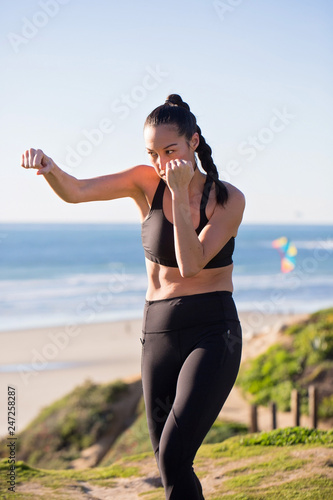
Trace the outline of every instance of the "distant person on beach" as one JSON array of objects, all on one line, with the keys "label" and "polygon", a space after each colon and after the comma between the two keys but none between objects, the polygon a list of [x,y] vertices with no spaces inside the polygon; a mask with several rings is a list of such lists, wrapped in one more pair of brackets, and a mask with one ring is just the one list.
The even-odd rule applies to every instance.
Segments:
[{"label": "distant person on beach", "polygon": [[[22,156],[22,167],[36,169],[64,201],[74,203],[130,197],[135,201],[141,217],[142,227],[142,241],[146,259],[148,286],[143,316],[142,343],[142,380],[149,432],[167,500],[200,500],[204,498],[200,482],[193,470],[194,457],[204,438],[219,414],[235,382],[240,364],[242,343],[241,328],[232,295],[233,289],[232,279],[234,243],[244,210],[245,203],[243,194],[231,184],[219,180],[211,149],[205,140],[189,107],[178,94],[171,94],[165,102],[150,113],[144,124],[144,138],[152,166],[138,165],[115,174],[80,180],[64,172],[40,149],[28,149]],[[198,158],[204,172],[198,168]]]}]

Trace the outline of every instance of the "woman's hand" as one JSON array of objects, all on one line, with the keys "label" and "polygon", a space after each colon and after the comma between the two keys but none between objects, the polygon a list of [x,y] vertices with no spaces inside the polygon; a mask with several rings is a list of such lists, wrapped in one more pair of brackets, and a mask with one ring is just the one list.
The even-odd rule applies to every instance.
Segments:
[{"label": "woman's hand", "polygon": [[37,169],[37,175],[44,175],[50,172],[54,168],[54,163],[52,159],[46,155],[45,155],[43,151],[39,149],[36,150],[32,148],[23,153],[21,159],[21,167],[28,169],[30,168]]},{"label": "woman's hand", "polygon": [[188,188],[189,185],[193,177],[194,173],[192,162],[180,159],[176,159],[166,163],[166,180],[169,187],[171,191],[176,191],[180,189]]}]

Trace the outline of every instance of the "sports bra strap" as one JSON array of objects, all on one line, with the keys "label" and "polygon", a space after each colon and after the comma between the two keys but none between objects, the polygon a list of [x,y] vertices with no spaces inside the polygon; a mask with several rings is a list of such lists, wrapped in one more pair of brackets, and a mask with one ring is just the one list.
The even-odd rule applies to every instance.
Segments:
[{"label": "sports bra strap", "polygon": [[151,210],[162,209],[163,207],[163,196],[166,184],[162,178],[161,178],[155,193],[152,203]]}]

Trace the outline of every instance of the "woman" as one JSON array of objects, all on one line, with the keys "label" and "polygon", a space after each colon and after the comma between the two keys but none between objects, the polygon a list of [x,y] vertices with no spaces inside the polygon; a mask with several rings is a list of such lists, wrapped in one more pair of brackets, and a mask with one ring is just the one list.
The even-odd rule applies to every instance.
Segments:
[{"label": "woman", "polygon": [[[238,228],[241,222],[245,204],[243,194],[232,185],[220,181],[208,146],[188,106],[179,95],[173,94],[147,117],[144,128],[145,143],[153,166],[139,165],[118,173],[85,180],[78,180],[63,171],[40,150],[29,149],[22,156],[22,167],[39,169],[37,174],[43,175],[55,192],[64,200],[71,203],[131,197],[139,208],[142,224],[142,241],[145,253],[148,278],[148,287],[144,311],[142,341],[142,381],[149,431],[167,500],[203,500],[202,487],[192,468],[194,457],[205,436],[217,417],[236,379],[241,358],[241,329],[232,295],[232,255]],[[198,169],[196,153],[206,174]]]}]

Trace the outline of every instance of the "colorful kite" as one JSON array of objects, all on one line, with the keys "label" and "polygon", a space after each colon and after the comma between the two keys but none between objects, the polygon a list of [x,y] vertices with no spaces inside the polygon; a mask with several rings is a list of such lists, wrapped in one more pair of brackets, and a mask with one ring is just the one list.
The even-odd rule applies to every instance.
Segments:
[{"label": "colorful kite", "polygon": [[291,271],[295,268],[296,260],[297,250],[294,244],[289,241],[286,237],[281,237],[276,239],[272,242],[272,246],[279,251],[281,258],[281,269],[282,273],[287,273]]}]

